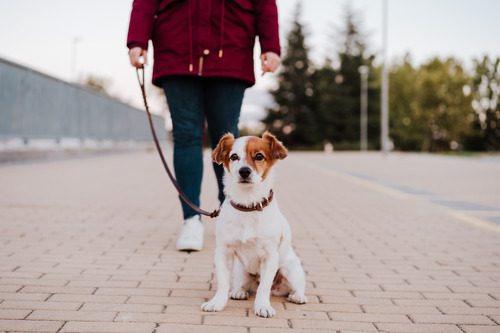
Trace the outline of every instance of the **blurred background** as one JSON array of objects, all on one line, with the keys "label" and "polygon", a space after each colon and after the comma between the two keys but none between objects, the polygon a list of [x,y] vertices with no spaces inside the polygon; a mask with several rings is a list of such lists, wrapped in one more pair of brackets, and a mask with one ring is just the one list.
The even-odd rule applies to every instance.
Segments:
[{"label": "blurred background", "polygon": [[[390,150],[435,152],[496,151],[500,150],[500,39],[499,2],[494,0],[351,0],[278,0],[283,65],[277,74],[259,77],[259,48],[255,50],[257,84],[246,92],[240,125],[243,133],[259,133],[266,129],[272,131],[292,149],[331,150]],[[150,139],[135,72],[129,64],[125,43],[132,1],[128,0],[20,0],[14,1],[0,0],[0,149],[4,151],[40,147],[94,147],[109,146],[119,142],[130,144]],[[155,117],[156,128],[171,127],[163,93],[149,84],[148,91],[154,113],[164,117]],[[168,136],[161,130],[162,139]]]},{"label": "blurred background", "polygon": [[[261,76],[258,43],[254,53],[257,83],[245,93],[240,126],[241,134],[273,131],[293,152],[278,166],[275,188],[281,210],[290,223],[296,250],[307,274],[309,305],[300,308],[273,297],[279,316],[265,324],[254,317],[251,302],[231,303],[222,317],[204,315],[197,309],[214,288],[213,259],[215,224],[205,218],[205,250],[195,254],[174,250],[183,219],[176,192],[166,176],[152,143],[135,69],[130,67],[126,39],[133,0],[0,0],[0,332],[198,332],[206,331],[257,332],[355,332],[500,332],[500,0],[276,0],[278,4],[283,63],[277,74]],[[151,62],[149,58],[147,90],[158,134],[171,166],[170,118],[163,93],[151,85]],[[207,211],[219,207],[217,185],[206,150],[201,205]]]}]

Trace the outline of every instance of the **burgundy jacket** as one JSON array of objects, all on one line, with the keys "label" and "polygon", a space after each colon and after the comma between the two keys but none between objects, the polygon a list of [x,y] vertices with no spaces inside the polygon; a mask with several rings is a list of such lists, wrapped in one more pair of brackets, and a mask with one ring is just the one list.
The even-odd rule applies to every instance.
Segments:
[{"label": "burgundy jacket", "polygon": [[225,77],[241,79],[252,85],[255,81],[253,59],[253,50],[256,36],[259,36],[262,53],[271,51],[280,54],[277,7],[275,0],[134,0],[131,16],[127,44],[129,48],[137,46],[147,49],[149,39],[153,40],[154,52],[153,83],[159,86],[161,77],[172,75],[195,75],[211,77]]}]

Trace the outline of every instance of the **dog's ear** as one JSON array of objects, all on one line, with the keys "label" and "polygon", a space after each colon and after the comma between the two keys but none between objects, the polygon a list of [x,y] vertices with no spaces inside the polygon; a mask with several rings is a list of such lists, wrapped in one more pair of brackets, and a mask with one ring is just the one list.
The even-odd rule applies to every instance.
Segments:
[{"label": "dog's ear", "polygon": [[229,154],[232,148],[235,139],[233,135],[234,134],[228,133],[221,137],[221,138],[212,153],[212,158],[214,162],[220,165],[227,161],[229,157]]},{"label": "dog's ear", "polygon": [[288,153],[287,149],[284,146],[276,137],[267,131],[262,135],[262,139],[268,142],[270,146],[270,150],[272,158],[275,159],[283,159],[287,157]]}]

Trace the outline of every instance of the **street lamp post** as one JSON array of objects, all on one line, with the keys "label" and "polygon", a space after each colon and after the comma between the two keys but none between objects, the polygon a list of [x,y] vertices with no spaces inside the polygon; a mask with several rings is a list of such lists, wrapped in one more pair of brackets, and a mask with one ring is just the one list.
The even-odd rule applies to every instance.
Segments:
[{"label": "street lamp post", "polygon": [[367,151],[368,147],[368,141],[367,137],[368,129],[368,116],[367,112],[368,100],[368,85],[369,67],[365,65],[359,67],[360,78],[361,80],[360,109],[360,151]]},{"label": "street lamp post", "polygon": [[389,118],[388,95],[388,85],[389,77],[388,79],[387,60],[387,42],[388,8],[388,0],[383,0],[382,7],[383,33],[382,31],[383,38],[382,75],[381,108],[381,152],[387,153],[390,148],[389,137]]}]

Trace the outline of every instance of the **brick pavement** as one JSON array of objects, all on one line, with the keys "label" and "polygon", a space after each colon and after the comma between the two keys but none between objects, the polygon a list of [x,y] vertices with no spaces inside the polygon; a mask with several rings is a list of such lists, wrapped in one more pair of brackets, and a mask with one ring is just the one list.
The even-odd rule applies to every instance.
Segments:
[{"label": "brick pavement", "polygon": [[[121,155],[7,166],[0,167],[0,332],[210,332],[225,333],[374,332],[500,332],[500,234],[496,228],[481,228],[455,218],[439,206],[413,195],[403,194],[379,184],[364,183],[349,175],[322,167],[332,157],[320,154],[293,154],[280,165],[276,193],[282,209],[292,225],[295,247],[307,272],[309,304],[304,305],[287,304],[283,298],[273,298],[272,303],[278,314],[272,319],[257,318],[251,313],[252,301],[230,301],[228,307],[221,313],[202,313],[198,306],[214,293],[213,266],[214,225],[206,219],[206,247],[202,252],[189,254],[175,251],[174,246],[180,227],[180,208],[156,156],[151,153],[132,153]],[[206,167],[203,200],[205,208],[213,208],[215,188],[211,168]]]}]

